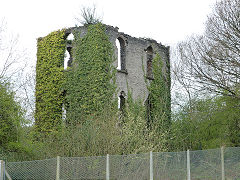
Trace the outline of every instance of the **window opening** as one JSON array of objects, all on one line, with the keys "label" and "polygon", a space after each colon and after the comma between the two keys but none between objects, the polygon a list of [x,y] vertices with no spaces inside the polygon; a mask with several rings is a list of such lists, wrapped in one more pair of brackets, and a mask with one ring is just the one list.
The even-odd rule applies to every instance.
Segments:
[{"label": "window opening", "polygon": [[153,50],[151,46],[149,46],[146,51],[147,57],[147,78],[149,79],[153,79],[153,74],[152,67],[153,69],[152,65],[153,55]]},{"label": "window opening", "polygon": [[71,33],[70,33],[67,38],[67,40],[73,41],[74,39],[74,35]]},{"label": "window opening", "polygon": [[118,98],[118,109],[122,110],[125,109],[125,92],[123,91],[121,91],[120,96]]},{"label": "window opening", "polygon": [[126,70],[126,57],[125,59],[126,53],[125,44],[123,39],[119,37],[119,38],[116,39],[117,53],[118,51],[117,55],[118,53],[118,65],[117,69],[120,70]]},{"label": "window opening", "polygon": [[125,115],[125,105],[126,107],[125,102],[125,95],[124,91],[121,91],[120,96],[118,98],[118,108],[120,112],[120,114],[119,118],[122,119]]},{"label": "window opening", "polygon": [[118,99],[119,99],[119,102],[118,105],[119,103],[118,107],[122,112],[125,108],[125,97],[122,95],[120,95]]},{"label": "window opening", "polygon": [[72,57],[72,41],[74,40],[74,36],[72,33],[68,35],[67,40],[67,46],[65,54],[64,63],[64,69],[67,69],[67,67],[71,67],[73,58]]}]

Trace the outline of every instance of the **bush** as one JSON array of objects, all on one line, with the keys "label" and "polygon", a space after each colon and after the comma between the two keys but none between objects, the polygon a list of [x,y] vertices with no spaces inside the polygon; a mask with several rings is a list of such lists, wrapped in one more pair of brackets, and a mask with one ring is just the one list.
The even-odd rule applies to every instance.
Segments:
[{"label": "bush", "polygon": [[11,91],[9,85],[5,83],[0,83],[0,122],[1,120],[0,127],[0,145],[3,147],[7,147],[9,143],[18,141],[19,134],[21,126],[20,126],[23,121],[23,110],[22,110],[20,105],[14,98],[14,92]]}]

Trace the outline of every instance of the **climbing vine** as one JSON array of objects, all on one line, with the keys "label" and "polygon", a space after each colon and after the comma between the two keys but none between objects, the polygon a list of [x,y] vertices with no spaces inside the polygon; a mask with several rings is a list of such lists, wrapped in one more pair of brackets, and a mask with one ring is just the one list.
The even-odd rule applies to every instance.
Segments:
[{"label": "climbing vine", "polygon": [[[66,41],[66,35],[70,32],[64,30],[54,32],[45,37],[38,40],[36,87],[36,117],[35,127],[40,132],[58,132],[44,138],[46,139],[51,137],[48,145],[50,149],[57,147],[56,151],[67,153],[82,153],[88,155],[98,155],[102,153],[116,152],[135,153],[152,150],[165,150],[166,138],[168,134],[158,127],[167,128],[170,123],[170,88],[169,90],[170,78],[168,72],[165,72],[165,65],[158,54],[155,57],[152,62],[152,66],[153,80],[146,79],[149,96],[150,109],[145,109],[143,101],[134,101],[129,90],[126,106],[122,112],[124,114],[121,119],[117,110],[116,91],[115,77],[116,79],[116,68],[112,65],[115,60],[114,54],[114,50],[107,34],[105,25],[99,23],[97,24],[85,25],[81,30],[85,31],[81,33],[80,28],[70,29],[74,36],[74,41]],[[72,61],[71,66],[64,70],[63,66],[65,53],[67,44],[71,45],[71,53]],[[62,109],[63,105],[66,110],[66,119],[62,115]],[[146,113],[151,116],[152,123],[148,122],[146,118]],[[62,144],[67,144],[61,151]],[[56,140],[57,146],[52,144]]]},{"label": "climbing vine", "polygon": [[148,86],[149,95],[148,100],[148,106],[150,106],[148,110],[147,111],[149,117],[148,117],[151,122],[149,123],[154,125],[156,123],[162,127],[166,129],[170,126],[171,109],[170,88],[169,83],[170,85],[170,79],[169,72],[165,72],[163,66],[163,62],[159,54],[155,54],[157,55],[153,58],[152,65],[152,67],[154,80],[152,80]]},{"label": "climbing vine", "polygon": [[50,33],[48,36],[38,39],[38,43],[36,73],[36,90],[35,94],[36,100],[35,125],[36,130],[39,132],[43,132],[47,133],[58,130],[61,124],[62,120],[62,111],[63,95],[64,73],[63,71],[64,55],[66,49],[65,30],[61,30]]},{"label": "climbing vine", "polygon": [[[117,108],[117,104],[114,99],[116,91],[116,86],[115,82],[116,74],[116,69],[113,65],[114,59],[114,51],[111,43],[106,33],[106,29],[103,24],[99,23],[98,24],[86,25],[87,32],[82,33],[77,29],[73,32],[74,38],[72,45],[73,59],[72,66],[64,71],[63,68],[64,54],[66,50],[66,34],[65,30],[57,31],[52,33],[45,37],[38,40],[37,65],[37,71],[36,78],[37,82],[36,87],[36,129],[41,132],[49,132],[58,130],[61,126],[63,121],[68,125],[82,124],[89,116],[94,117],[100,117],[104,111],[111,111]],[[169,72],[165,72],[164,64],[159,54],[157,54],[152,61],[152,71],[154,79],[150,81],[146,79],[148,83],[147,87],[149,92],[149,96],[147,102],[150,108],[146,110],[148,118],[148,124],[155,126],[166,128],[170,126],[170,117],[171,113],[170,106],[170,82]],[[63,103],[67,113],[65,120],[62,116],[62,109]]]},{"label": "climbing vine", "polygon": [[113,106],[113,99],[116,88],[115,83],[115,75],[116,71],[112,64],[114,60],[113,52],[113,48],[111,42],[106,34],[106,30],[104,26],[100,23],[96,24],[88,25],[88,31],[84,37],[81,37],[81,32],[74,32],[73,53],[74,60],[72,69],[68,73],[67,77],[66,90],[67,121],[69,123],[79,123],[80,120],[89,115],[100,114],[102,111]]}]

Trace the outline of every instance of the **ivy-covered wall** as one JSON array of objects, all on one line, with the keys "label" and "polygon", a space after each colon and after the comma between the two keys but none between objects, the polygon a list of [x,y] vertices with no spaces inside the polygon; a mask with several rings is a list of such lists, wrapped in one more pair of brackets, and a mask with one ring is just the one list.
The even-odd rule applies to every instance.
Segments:
[{"label": "ivy-covered wall", "polygon": [[65,30],[60,30],[51,33],[45,37],[38,39],[37,50],[36,80],[36,89],[35,93],[36,101],[35,124],[35,127],[38,132],[43,132],[47,133],[49,132],[56,131],[60,126],[62,122],[62,112],[63,94],[64,74],[63,69],[64,55],[66,47]]},{"label": "ivy-covered wall", "polygon": [[67,122],[71,124],[81,123],[86,116],[100,114],[107,107],[111,107],[113,104],[113,100],[114,94],[116,90],[115,83],[115,79],[116,71],[113,65],[114,58],[113,53],[113,48],[106,33],[105,26],[99,23],[98,24],[90,25],[88,27],[87,33],[81,38],[81,32],[77,31],[74,32],[73,51],[73,55],[74,59],[72,67],[67,73],[66,92],[66,97],[65,101],[67,113]]},{"label": "ivy-covered wall", "polygon": [[[154,123],[160,124],[163,128],[167,129],[170,127],[171,119],[171,103],[170,86],[171,82],[170,81],[170,73],[168,73],[164,72],[164,64],[162,59],[158,53],[157,53],[152,62],[152,68],[154,80],[151,80],[148,86],[149,95],[148,100],[148,105],[147,110],[149,123],[153,125],[157,125]],[[151,122],[152,120],[156,122]]]},{"label": "ivy-covered wall", "polygon": [[[147,112],[153,117],[150,119],[159,119],[159,123],[169,126],[171,111],[170,102],[170,76],[169,53],[169,48],[162,45],[153,40],[149,39],[135,38],[125,34],[118,32],[118,29],[98,23],[99,24],[89,25],[54,32],[43,38],[39,38],[38,43],[36,85],[36,107],[35,122],[37,131],[42,132],[50,132],[58,130],[61,126],[63,121],[67,124],[78,124],[84,121],[87,116],[101,115],[101,112],[106,111],[110,108],[116,109],[117,104],[113,97],[118,97],[120,92],[127,94],[129,89],[132,93],[133,100],[141,99],[144,103],[149,95],[149,102],[151,105],[151,110]],[[121,36],[122,37],[126,62],[126,68],[124,72],[116,69],[117,63],[117,52],[115,43],[116,39]],[[65,37],[70,33],[74,33],[74,39],[71,43],[72,49],[72,66],[67,68],[67,70],[63,70],[64,56],[68,42]],[[152,64],[154,80],[146,80],[144,73],[147,67],[147,57],[146,50],[149,46],[153,47],[155,55]],[[66,119],[63,118],[62,113],[63,103],[67,113]]]}]

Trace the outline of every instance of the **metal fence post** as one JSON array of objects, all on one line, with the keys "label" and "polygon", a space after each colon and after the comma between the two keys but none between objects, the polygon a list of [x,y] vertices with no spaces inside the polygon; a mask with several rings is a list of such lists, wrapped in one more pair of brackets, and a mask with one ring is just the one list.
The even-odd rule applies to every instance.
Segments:
[{"label": "metal fence post", "polygon": [[225,180],[225,176],[224,163],[224,147],[221,147],[221,166],[222,176],[222,180]]},{"label": "metal fence post", "polygon": [[152,151],[150,151],[150,180],[153,180],[153,158]]},{"label": "metal fence post", "polygon": [[5,180],[5,162],[2,160],[0,160],[0,180]]},{"label": "metal fence post", "polygon": [[57,156],[57,161],[56,174],[56,180],[60,180],[60,156]]},{"label": "metal fence post", "polygon": [[107,154],[106,159],[106,180],[109,180],[109,174],[110,176],[109,167],[109,154]]},{"label": "metal fence post", "polygon": [[190,169],[190,152],[191,151],[187,150],[187,180],[191,180]]}]

